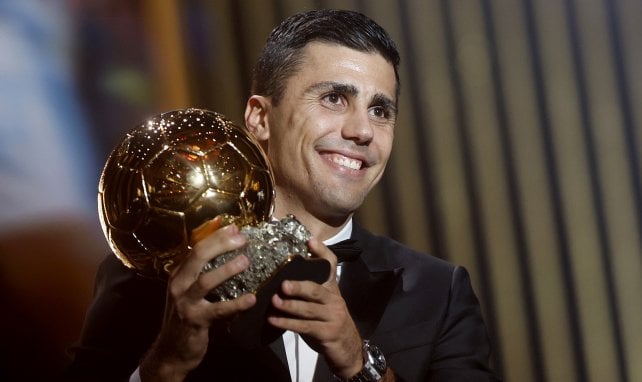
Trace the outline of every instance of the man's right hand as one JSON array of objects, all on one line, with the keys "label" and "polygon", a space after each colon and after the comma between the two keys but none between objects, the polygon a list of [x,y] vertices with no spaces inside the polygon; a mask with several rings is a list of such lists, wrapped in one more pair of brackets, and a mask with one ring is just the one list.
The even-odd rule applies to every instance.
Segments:
[{"label": "man's right hand", "polygon": [[207,351],[209,339],[209,329],[215,323],[227,320],[240,312],[251,308],[257,300],[253,294],[247,294],[231,301],[211,302],[204,298],[213,289],[228,279],[248,268],[250,259],[241,255],[219,267],[205,273],[200,273],[208,261],[224,253],[238,248],[245,244],[246,238],[239,231],[237,225],[230,225],[217,230],[196,243],[188,256],[172,273],[169,279],[164,321],[158,337],[140,364],[141,381],[182,381],[188,373],[199,365]]}]

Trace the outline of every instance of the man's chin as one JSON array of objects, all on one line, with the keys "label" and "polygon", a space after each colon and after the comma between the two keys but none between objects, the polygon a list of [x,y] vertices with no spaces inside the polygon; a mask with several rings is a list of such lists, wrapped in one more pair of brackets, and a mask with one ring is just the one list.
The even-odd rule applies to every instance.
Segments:
[{"label": "man's chin", "polygon": [[358,198],[360,199],[342,200],[335,200],[331,203],[327,203],[318,209],[319,214],[324,217],[324,221],[331,221],[335,223],[331,225],[342,225],[347,219],[353,215],[356,210],[360,207],[363,202],[364,198]]}]

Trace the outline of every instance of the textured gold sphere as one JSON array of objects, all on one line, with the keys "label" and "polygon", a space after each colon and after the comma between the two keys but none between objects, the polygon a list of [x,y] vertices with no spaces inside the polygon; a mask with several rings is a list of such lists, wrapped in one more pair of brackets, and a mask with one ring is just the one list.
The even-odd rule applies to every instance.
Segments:
[{"label": "textured gold sphere", "polygon": [[99,215],[103,231],[111,248],[124,264],[145,276],[166,277],[173,265],[180,261],[191,250],[190,235],[194,229],[218,216],[224,216],[226,221],[246,225],[267,221],[272,213],[274,201],[274,182],[266,156],[253,136],[218,113],[201,109],[190,108],[168,112],[152,117],[129,132],[109,156],[99,181],[98,204]]}]

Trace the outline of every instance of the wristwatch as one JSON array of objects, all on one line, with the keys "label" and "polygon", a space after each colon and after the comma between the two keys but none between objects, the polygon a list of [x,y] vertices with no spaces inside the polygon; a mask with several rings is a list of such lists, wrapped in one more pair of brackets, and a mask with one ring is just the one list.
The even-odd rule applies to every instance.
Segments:
[{"label": "wristwatch", "polygon": [[383,354],[375,345],[371,344],[368,340],[364,340],[363,344],[364,366],[358,373],[347,380],[349,382],[376,382],[380,381],[386,372],[387,366],[385,358]]}]

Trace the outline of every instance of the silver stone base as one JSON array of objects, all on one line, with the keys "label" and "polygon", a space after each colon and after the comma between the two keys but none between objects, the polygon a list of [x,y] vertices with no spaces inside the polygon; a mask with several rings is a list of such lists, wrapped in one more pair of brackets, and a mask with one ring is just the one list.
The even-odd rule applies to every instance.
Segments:
[{"label": "silver stone base", "polygon": [[202,272],[207,272],[222,265],[241,254],[247,255],[251,264],[247,270],[231,278],[210,292],[208,299],[215,301],[224,301],[234,299],[244,294],[255,293],[282,267],[296,256],[307,258],[311,256],[308,251],[306,242],[311,236],[310,232],[291,214],[278,221],[263,222],[256,226],[243,226],[240,231],[248,237],[246,245],[236,250],[225,253],[207,263]]}]

